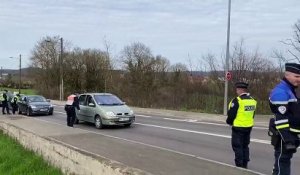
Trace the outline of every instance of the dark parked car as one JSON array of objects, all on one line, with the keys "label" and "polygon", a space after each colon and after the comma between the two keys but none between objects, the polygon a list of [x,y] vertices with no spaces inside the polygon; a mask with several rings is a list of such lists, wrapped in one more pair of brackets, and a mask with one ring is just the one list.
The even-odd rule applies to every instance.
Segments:
[{"label": "dark parked car", "polygon": [[52,115],[53,113],[54,108],[49,99],[46,99],[45,97],[38,95],[26,95],[28,96],[23,96],[19,102],[18,101],[19,110],[19,114],[26,113],[26,115],[30,116],[32,115],[39,114]]}]

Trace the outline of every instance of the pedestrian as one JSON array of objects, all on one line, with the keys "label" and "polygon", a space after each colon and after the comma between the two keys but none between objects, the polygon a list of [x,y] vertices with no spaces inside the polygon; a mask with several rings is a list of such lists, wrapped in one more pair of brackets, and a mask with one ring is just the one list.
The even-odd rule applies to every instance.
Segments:
[{"label": "pedestrian", "polygon": [[18,103],[20,99],[20,95],[18,94],[14,96],[11,101],[12,111],[12,112],[14,115],[17,110],[18,112]]},{"label": "pedestrian", "polygon": [[80,110],[78,96],[77,96],[73,94],[69,96],[68,95],[67,101],[65,106],[65,110],[67,114],[67,126],[72,127],[73,127],[74,121],[75,121],[76,113],[76,109],[79,110]]},{"label": "pedestrian", "polygon": [[231,100],[229,104],[227,115],[228,115],[226,123],[232,126],[232,136],[231,140],[232,148],[235,154],[235,165],[238,167],[247,168],[250,160],[249,156],[249,152],[250,136],[252,128],[254,124],[254,118],[257,101],[251,97],[247,90],[248,84],[244,82],[237,82],[235,85],[237,97]]},{"label": "pedestrian", "polygon": [[299,145],[299,139],[298,135],[300,132],[300,108],[299,97],[296,96],[295,90],[300,84],[300,64],[292,63],[286,63],[284,77],[279,84],[277,84],[270,94],[269,101],[271,111],[275,117],[270,119],[269,132],[271,136],[271,142],[274,147],[274,154],[275,160],[273,168],[273,175],[291,175],[291,159],[296,152]]},{"label": "pedestrian", "polygon": [[4,89],[4,93],[2,95],[2,99],[1,97],[2,103],[2,114],[6,114],[5,111],[6,109],[7,114],[10,114],[8,104],[8,99],[7,92],[9,91],[5,90]]}]

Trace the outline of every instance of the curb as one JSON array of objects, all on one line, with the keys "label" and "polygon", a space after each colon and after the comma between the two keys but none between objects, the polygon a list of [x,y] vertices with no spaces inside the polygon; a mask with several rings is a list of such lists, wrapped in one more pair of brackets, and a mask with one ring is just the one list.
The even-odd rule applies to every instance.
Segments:
[{"label": "curb", "polygon": [[0,121],[0,129],[5,133],[14,138],[22,145],[27,149],[31,150],[40,155],[47,161],[52,165],[61,169],[64,174],[77,175],[106,175],[151,175],[150,173],[134,168],[129,167],[122,164],[118,162],[107,159],[98,155],[93,154],[70,145],[64,143],[49,137],[42,137],[34,133],[25,130],[3,121]]}]

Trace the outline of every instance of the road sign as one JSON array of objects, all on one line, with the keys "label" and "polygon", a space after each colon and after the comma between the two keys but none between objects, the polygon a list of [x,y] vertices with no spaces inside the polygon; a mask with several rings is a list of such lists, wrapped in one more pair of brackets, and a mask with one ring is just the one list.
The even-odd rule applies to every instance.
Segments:
[{"label": "road sign", "polygon": [[231,72],[227,72],[225,77],[226,77],[227,80],[231,80],[232,78],[232,73]]}]

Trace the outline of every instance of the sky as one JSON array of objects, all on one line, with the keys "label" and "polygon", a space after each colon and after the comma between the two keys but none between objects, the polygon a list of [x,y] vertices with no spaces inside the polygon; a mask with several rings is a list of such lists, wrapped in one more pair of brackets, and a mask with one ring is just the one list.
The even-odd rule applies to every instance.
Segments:
[{"label": "sky", "polygon": [[[169,59],[172,64],[180,63],[188,64],[189,60],[195,62],[204,55],[211,53],[219,57],[226,51],[228,0],[0,0],[0,66],[4,69],[18,69],[19,65],[18,56],[22,54],[22,67],[27,67],[30,63],[31,52],[38,41],[47,36],[61,36],[65,40],[71,43],[72,47],[104,49],[104,41],[109,41],[112,53],[116,58],[123,48],[135,42],[141,42],[151,49],[153,55],[161,55]],[[261,53],[268,56],[276,49],[285,51],[285,47],[280,41],[291,38],[293,33],[292,27],[300,17],[300,0],[231,0],[231,22],[230,43],[231,47],[242,39],[249,50],[254,50],[258,48]]]}]

